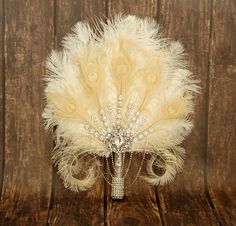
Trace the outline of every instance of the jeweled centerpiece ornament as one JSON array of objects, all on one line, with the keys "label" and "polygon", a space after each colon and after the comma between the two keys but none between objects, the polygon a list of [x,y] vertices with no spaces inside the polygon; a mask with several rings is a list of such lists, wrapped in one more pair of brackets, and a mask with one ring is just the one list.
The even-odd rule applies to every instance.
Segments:
[{"label": "jeweled centerpiece ornament", "polygon": [[[182,45],[178,42],[161,37],[157,23],[151,18],[142,19],[135,16],[117,16],[105,23],[101,21],[95,21],[101,25],[95,27],[99,30],[93,30],[86,22],[80,22],[75,25],[72,33],[67,35],[62,42],[62,50],[52,52],[47,61],[48,74],[45,78],[46,83],[45,94],[46,105],[43,114],[46,129],[53,131],[55,143],[52,158],[64,183],[65,187],[73,191],[82,191],[91,188],[99,177],[103,177],[112,187],[112,198],[121,199],[125,196],[126,177],[134,160],[133,153],[142,155],[138,170],[133,181],[127,181],[130,186],[139,178],[153,185],[163,185],[172,180],[183,165],[184,150],[180,145],[184,139],[190,132],[193,126],[190,115],[193,111],[193,94],[199,91],[198,81],[192,79],[192,74],[188,69]],[[139,175],[145,162],[147,175]],[[105,158],[106,171],[102,166],[100,158]],[[156,173],[155,168],[159,169],[162,173]]]},{"label": "jeweled centerpiece ornament", "polygon": [[107,140],[105,141],[109,150],[114,152],[117,153],[123,152],[127,151],[130,146],[132,142],[132,138],[131,134],[127,134],[126,130],[121,128],[122,127],[117,127],[107,134],[105,138]]}]

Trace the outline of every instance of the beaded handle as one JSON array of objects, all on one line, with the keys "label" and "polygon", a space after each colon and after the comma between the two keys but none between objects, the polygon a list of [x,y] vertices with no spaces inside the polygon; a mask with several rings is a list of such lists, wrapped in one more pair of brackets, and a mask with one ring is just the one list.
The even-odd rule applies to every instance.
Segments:
[{"label": "beaded handle", "polygon": [[112,186],[111,184],[112,189],[112,193],[111,195],[113,199],[123,199],[124,195],[124,183],[123,172],[122,163],[123,165],[122,158],[122,152],[117,152],[119,153],[114,153],[114,177],[112,177]]}]

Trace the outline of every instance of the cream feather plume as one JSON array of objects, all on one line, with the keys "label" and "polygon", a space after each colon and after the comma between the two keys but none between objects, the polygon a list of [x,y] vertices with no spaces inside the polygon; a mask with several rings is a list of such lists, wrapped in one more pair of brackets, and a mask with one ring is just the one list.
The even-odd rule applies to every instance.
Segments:
[{"label": "cream feather plume", "polygon": [[[58,171],[66,187],[74,191],[89,189],[101,174],[101,165],[95,156],[109,157],[112,152],[106,138],[107,134],[118,124],[133,139],[127,151],[149,153],[151,157],[147,164],[147,175],[141,178],[154,185],[162,185],[172,180],[178,171],[182,168],[183,162],[184,149],[179,146],[184,139],[190,132],[193,126],[190,116],[193,111],[193,94],[199,91],[198,81],[192,79],[192,74],[188,69],[183,48],[179,42],[166,39],[161,37],[157,23],[151,18],[141,19],[135,16],[117,16],[106,23],[100,22],[102,28],[94,32],[87,23],[80,22],[75,25],[72,32],[63,39],[61,51],[52,51],[47,61],[48,74],[45,79],[46,83],[45,94],[46,104],[43,116],[45,120],[45,128],[49,130],[55,128],[54,132],[56,145],[53,151],[53,161],[58,167]],[[79,179],[75,176],[83,167],[84,161],[83,157],[78,158],[92,153],[95,157],[87,161],[89,166],[84,179]],[[164,170],[162,175],[158,175],[153,171],[154,166]],[[122,102],[122,108],[118,107]]]}]

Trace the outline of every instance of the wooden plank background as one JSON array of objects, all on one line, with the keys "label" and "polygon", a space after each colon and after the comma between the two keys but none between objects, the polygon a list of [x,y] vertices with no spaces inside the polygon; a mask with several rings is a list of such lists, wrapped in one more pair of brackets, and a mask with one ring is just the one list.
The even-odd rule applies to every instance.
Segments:
[{"label": "wooden plank background", "polygon": [[[9,226],[45,225],[66,226],[88,226],[92,225],[117,226],[151,226],[155,225],[172,226],[236,226],[236,87],[236,0],[23,0],[0,0],[0,69],[0,189],[1,193],[0,214],[0,225]],[[43,108],[42,95],[43,84],[41,80],[42,76],[45,72],[44,63],[47,55],[52,48],[60,48],[60,41],[76,22],[83,20],[91,21],[94,16],[109,17],[119,12],[137,15],[141,17],[149,16],[154,18],[158,21],[165,36],[180,40],[184,45],[188,54],[192,71],[201,80],[202,94],[196,99],[195,127],[192,133],[183,145],[187,152],[184,171],[176,177],[173,183],[162,188],[151,187],[138,181],[132,188],[127,191],[127,197],[122,201],[111,201],[109,187],[101,178],[92,190],[75,194],[65,189],[52,166],[50,159],[50,151],[53,146],[51,138],[46,136],[43,131],[41,113]]]}]

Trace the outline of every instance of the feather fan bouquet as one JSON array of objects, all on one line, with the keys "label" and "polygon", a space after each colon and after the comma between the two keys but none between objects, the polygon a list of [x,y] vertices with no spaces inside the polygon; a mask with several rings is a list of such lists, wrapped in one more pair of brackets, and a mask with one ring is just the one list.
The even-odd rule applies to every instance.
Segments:
[{"label": "feather fan bouquet", "polygon": [[[144,161],[146,161],[146,175],[140,178],[153,185],[163,185],[172,180],[178,171],[182,168],[184,151],[180,144],[190,132],[193,126],[190,115],[193,111],[193,94],[199,91],[198,81],[192,79],[192,74],[188,69],[183,48],[179,42],[166,39],[161,37],[157,23],[151,18],[142,19],[135,16],[117,16],[105,23],[100,21],[99,29],[93,30],[86,22],[80,22],[75,25],[72,33],[67,35],[62,42],[62,51],[52,51],[47,61],[48,74],[45,78],[46,82],[45,94],[46,104],[43,114],[46,130],[53,129],[55,143],[52,158],[64,183],[65,187],[73,191],[81,191],[89,189],[95,183],[97,178],[103,176],[112,187],[112,198],[123,199],[126,183],[125,179],[133,160],[133,153],[140,153],[143,157],[136,178],[138,177]],[[105,157],[110,178],[104,173],[99,159]],[[162,170],[162,175],[157,174],[154,169],[156,167]],[[145,155],[150,156],[146,160]],[[82,179],[77,176],[83,175]]]}]

